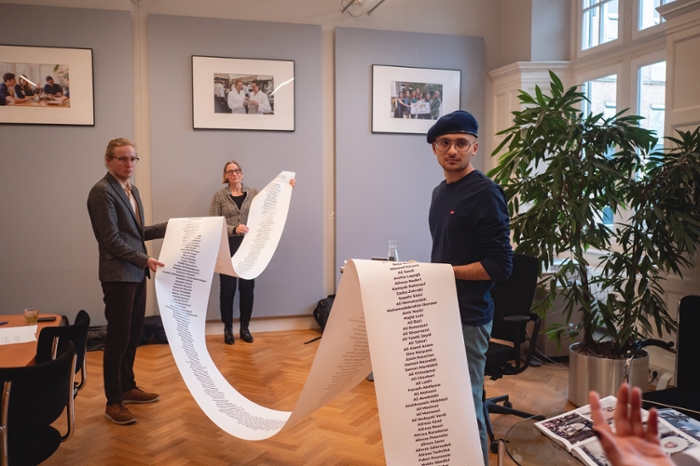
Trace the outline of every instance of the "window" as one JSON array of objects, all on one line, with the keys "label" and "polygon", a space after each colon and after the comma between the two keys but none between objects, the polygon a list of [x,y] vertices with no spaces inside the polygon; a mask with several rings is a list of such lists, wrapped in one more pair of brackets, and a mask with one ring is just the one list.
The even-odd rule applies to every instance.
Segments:
[{"label": "window", "polygon": [[663,148],[664,124],[666,61],[645,65],[638,68],[638,80],[639,84],[638,89],[638,114],[646,118],[641,122],[641,126],[655,131],[659,140],[655,149]]},{"label": "window", "polygon": [[[602,113],[605,118],[610,118],[616,114],[617,101],[616,97],[617,91],[617,75],[613,74],[608,76],[588,81],[583,84],[583,91],[590,102],[584,101],[582,107],[584,114],[590,113],[597,114]],[[614,222],[614,213],[611,207],[603,208],[602,223],[611,227]],[[613,151],[614,147],[609,150]]]},{"label": "window", "polygon": [[[572,62],[573,83],[583,83],[583,91],[590,102],[582,102],[582,112],[603,115],[606,119],[620,110],[629,108],[628,114],[637,114],[645,117],[639,124],[656,132],[660,142],[656,149],[661,148],[665,127],[665,70],[666,47],[663,27],[654,27],[662,22],[656,8],[676,0],[578,0],[571,20],[576,32],[571,36],[579,39]],[[623,209],[614,213],[610,207],[601,212],[600,222],[611,227],[616,222],[623,222],[631,213]]]},{"label": "window", "polygon": [[617,75],[613,74],[608,76],[588,81],[583,84],[583,91],[590,102],[584,101],[582,109],[584,113],[592,113],[594,114],[603,113],[606,118],[616,115],[616,104],[617,100],[616,96],[617,90]]},{"label": "window", "polygon": [[676,1],[674,0],[639,0],[639,7],[638,30],[642,30],[660,24],[663,20],[656,9],[659,6]]},{"label": "window", "polygon": [[582,49],[585,50],[618,39],[618,0],[582,0],[583,9],[582,12]]}]

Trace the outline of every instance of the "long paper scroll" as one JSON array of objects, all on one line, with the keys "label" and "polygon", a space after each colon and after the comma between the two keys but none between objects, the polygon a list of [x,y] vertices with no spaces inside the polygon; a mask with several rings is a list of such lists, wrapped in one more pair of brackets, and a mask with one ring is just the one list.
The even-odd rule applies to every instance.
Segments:
[{"label": "long paper scroll", "polygon": [[295,177],[295,172],[283,171],[261,191],[252,201],[249,213],[247,225],[249,229],[233,258],[229,256],[228,239],[225,222],[222,227],[222,234],[216,264],[216,272],[248,279],[253,279],[261,274],[269,263],[276,249],[282,234],[286,220],[293,190],[289,181]]},{"label": "long paper scroll", "polygon": [[[292,412],[278,411],[255,404],[238,393],[219,372],[207,351],[204,331],[208,298],[214,271],[226,268],[221,262],[222,250],[228,251],[227,244],[222,241],[223,217],[170,219],[160,258],[167,266],[157,272],[156,289],[162,317],[175,361],[191,393],[204,412],[223,430],[242,439],[259,440],[271,437],[284,427],[289,428],[312,412],[355,387],[373,370],[387,465],[411,466],[483,464],[460,323],[452,267],[443,264],[403,263],[352,260],[347,263],[326,328],[305,385]],[[274,203],[285,189],[281,189],[267,201]],[[276,246],[278,239],[272,238],[268,244]]]}]

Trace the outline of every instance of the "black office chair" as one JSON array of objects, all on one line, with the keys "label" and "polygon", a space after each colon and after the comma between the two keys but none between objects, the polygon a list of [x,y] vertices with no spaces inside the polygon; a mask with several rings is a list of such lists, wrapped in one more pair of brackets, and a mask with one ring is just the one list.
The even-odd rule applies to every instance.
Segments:
[{"label": "black office chair", "polygon": [[[505,375],[515,375],[521,373],[529,366],[535,351],[535,346],[540,326],[540,317],[530,312],[536,289],[539,272],[538,258],[515,253],[513,260],[513,269],[510,277],[506,281],[496,282],[491,292],[495,307],[491,340],[486,355],[486,365],[485,374],[495,381]],[[499,414],[510,414],[525,418],[534,417],[544,419],[544,417],[514,409],[507,394],[487,399],[484,392],[484,415],[492,453],[498,453],[498,443],[495,439],[488,413]],[[527,339],[527,325],[533,321],[532,333],[529,339],[530,345],[523,359],[521,346]],[[497,343],[494,339],[509,342],[511,344]]]},{"label": "black office chair", "polygon": [[[73,405],[72,389],[75,376],[75,354],[72,342],[68,340],[60,344],[58,358],[39,365],[0,369],[0,383],[3,383],[0,440],[0,466],[9,466],[36,465],[47,459],[57,450],[61,443],[69,438],[73,431],[72,419]],[[69,411],[69,426],[64,436],[50,424],[60,417],[65,408]]]},{"label": "black office chair", "polygon": [[87,334],[90,323],[90,316],[85,310],[81,310],[77,315],[73,325],[54,327],[44,327],[40,333],[37,344],[36,363],[39,364],[55,359],[58,346],[62,340],[72,340],[77,357],[76,364],[76,373],[80,372],[80,382],[75,382],[74,393],[74,397],[85,386],[87,379],[87,366],[85,356],[87,344]]},{"label": "black office chair", "polygon": [[674,351],[673,344],[666,344],[656,345],[677,353],[675,373],[675,387],[646,393],[643,394],[643,409],[671,407],[695,419],[700,420],[700,374],[697,370],[697,362],[700,358],[700,339],[697,334],[700,324],[700,296],[690,295],[682,298],[678,304],[677,341]]}]

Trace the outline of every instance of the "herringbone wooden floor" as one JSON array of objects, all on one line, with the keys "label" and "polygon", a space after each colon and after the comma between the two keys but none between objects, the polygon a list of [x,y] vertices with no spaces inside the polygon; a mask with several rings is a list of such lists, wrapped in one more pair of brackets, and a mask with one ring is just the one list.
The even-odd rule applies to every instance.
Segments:
[{"label": "herringbone wooden floor", "polygon": [[[146,389],[159,392],[162,400],[150,405],[130,405],[130,409],[138,418],[138,422],[130,426],[118,426],[105,419],[101,351],[88,353],[88,383],[76,399],[76,432],[44,465],[118,465],[141,466],[170,465],[321,466],[379,466],[385,463],[373,382],[364,381],[350,392],[314,413],[299,424],[267,440],[257,442],[240,440],[221,431],[200,410],[187,389],[176,367],[168,345],[146,345],[138,349],[135,369],[138,383]],[[283,332],[257,333],[253,345],[237,340],[234,346],[224,345],[222,336],[207,336],[208,349],[219,369],[238,391],[256,403],[278,410],[292,410],[303,386],[319,343],[303,344],[319,334],[311,329]],[[567,367],[548,365],[530,368],[522,374],[486,383],[488,397],[508,392],[515,407],[533,412],[562,412],[573,407],[567,403]],[[517,419],[511,416],[494,416],[497,436],[504,436],[507,430]],[[63,417],[55,424],[63,433],[66,424]],[[490,464],[496,465],[496,455],[491,455]]]}]

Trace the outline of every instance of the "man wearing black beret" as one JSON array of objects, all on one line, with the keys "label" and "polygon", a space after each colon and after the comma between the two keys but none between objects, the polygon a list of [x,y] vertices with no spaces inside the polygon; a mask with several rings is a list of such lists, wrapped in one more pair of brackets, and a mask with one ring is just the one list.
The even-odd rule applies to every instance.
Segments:
[{"label": "man wearing black beret", "polygon": [[478,122],[469,112],[459,110],[441,117],[428,131],[427,138],[445,175],[445,180],[434,189],[429,214],[429,224],[433,242],[431,260],[435,263],[450,263],[454,269],[462,327],[475,407],[485,464],[488,464],[488,443],[483,414],[482,398],[486,357],[494,313],[494,304],[489,292],[494,282],[507,279],[511,274],[513,253],[510,241],[509,218],[505,195],[503,189],[473,167],[471,162],[478,149]]}]

